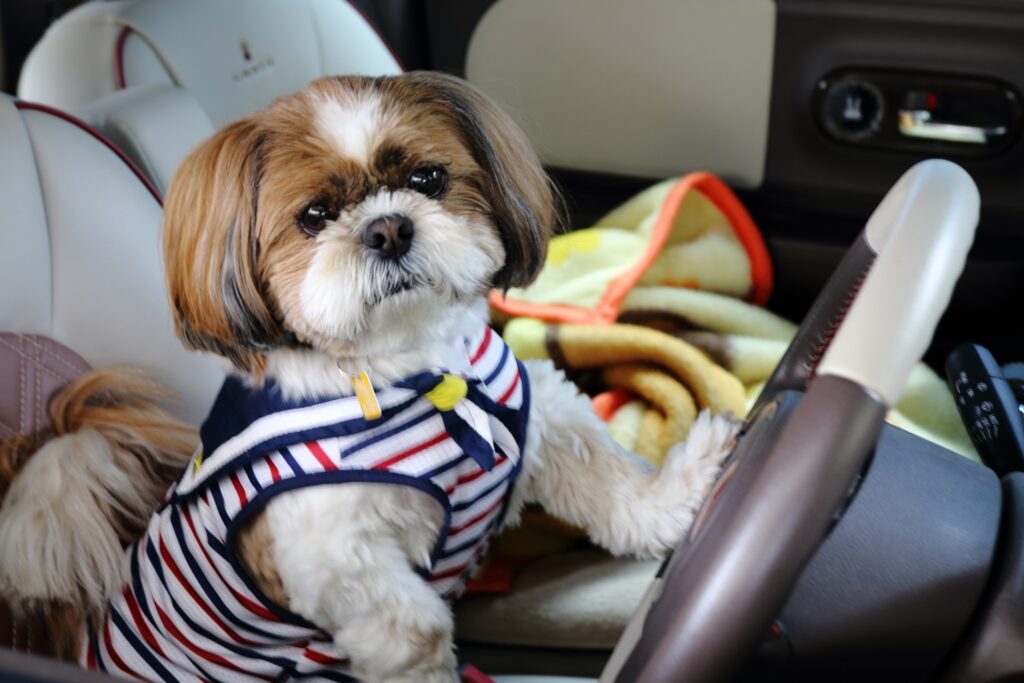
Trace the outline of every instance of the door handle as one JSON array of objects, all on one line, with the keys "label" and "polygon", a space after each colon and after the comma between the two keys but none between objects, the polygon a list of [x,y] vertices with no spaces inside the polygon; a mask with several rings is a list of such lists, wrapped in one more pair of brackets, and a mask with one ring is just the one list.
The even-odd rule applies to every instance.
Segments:
[{"label": "door handle", "polygon": [[898,111],[899,129],[903,135],[910,137],[961,143],[978,144],[986,144],[994,139],[1004,137],[1007,132],[1007,126],[975,126],[931,120],[931,112],[927,110],[918,110],[902,109]]}]

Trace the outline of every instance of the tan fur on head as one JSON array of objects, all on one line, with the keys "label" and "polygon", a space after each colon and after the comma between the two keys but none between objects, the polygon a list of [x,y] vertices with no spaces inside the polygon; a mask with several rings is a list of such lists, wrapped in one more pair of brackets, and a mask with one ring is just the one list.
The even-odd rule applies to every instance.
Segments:
[{"label": "tan fur on head", "polygon": [[[374,332],[374,349],[385,356],[432,332],[427,319],[437,324],[446,309],[480,296],[490,287],[506,288],[530,282],[543,264],[548,236],[561,219],[561,205],[528,140],[508,116],[468,83],[442,74],[415,72],[389,78],[340,77],[322,79],[217,133],[189,155],[173,178],[166,201],[164,242],[167,280],[179,335],[188,346],[217,353],[257,380],[264,374],[267,353],[300,341],[338,357],[364,353],[368,330]],[[383,263],[360,242],[360,235],[374,218],[395,213],[411,216],[418,233],[404,263]],[[436,197],[413,192],[410,177],[419,169],[441,167],[448,177],[444,192]],[[314,230],[305,229],[302,216],[312,207],[320,208],[329,218]]]},{"label": "tan fur on head", "polygon": [[140,537],[154,508],[187,463],[198,441],[194,431],[159,405],[171,397],[166,390],[139,372],[123,369],[90,371],[64,389],[51,404],[52,433],[13,439],[0,443],[0,541],[0,594],[19,612],[42,608],[51,627],[50,637],[63,657],[73,658],[81,619],[103,613],[111,595],[120,590],[123,582],[124,546]]},{"label": "tan fur on head", "polygon": [[262,368],[260,349],[283,339],[283,332],[263,299],[256,266],[258,251],[256,216],[260,148],[262,137],[255,117],[229,125],[189,155],[178,170],[166,199],[164,243],[167,282],[171,297],[178,334],[189,346],[227,356],[236,366],[258,370]]}]

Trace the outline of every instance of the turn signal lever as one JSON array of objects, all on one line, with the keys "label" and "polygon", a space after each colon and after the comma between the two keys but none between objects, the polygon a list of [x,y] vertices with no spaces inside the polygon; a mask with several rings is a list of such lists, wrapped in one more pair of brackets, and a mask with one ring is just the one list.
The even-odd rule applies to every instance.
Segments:
[{"label": "turn signal lever", "polygon": [[1024,471],[1024,382],[1017,364],[1001,368],[988,350],[978,345],[967,343],[959,346],[948,356],[945,367],[947,380],[953,392],[956,404],[971,439],[984,463],[1001,476],[1012,471]]}]

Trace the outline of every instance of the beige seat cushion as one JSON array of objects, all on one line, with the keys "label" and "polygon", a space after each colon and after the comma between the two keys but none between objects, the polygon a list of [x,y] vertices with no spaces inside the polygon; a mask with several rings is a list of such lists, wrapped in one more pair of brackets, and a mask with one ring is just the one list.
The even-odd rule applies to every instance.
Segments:
[{"label": "beige seat cushion", "polygon": [[457,606],[456,623],[459,639],[477,643],[579,649],[612,649],[658,569],[659,562],[641,562],[611,557],[595,549],[544,558],[526,567],[516,579],[512,591],[506,594],[467,596]]},{"label": "beige seat cushion", "polygon": [[595,679],[586,678],[566,677],[532,676],[497,676],[492,679],[495,683],[598,683]]}]

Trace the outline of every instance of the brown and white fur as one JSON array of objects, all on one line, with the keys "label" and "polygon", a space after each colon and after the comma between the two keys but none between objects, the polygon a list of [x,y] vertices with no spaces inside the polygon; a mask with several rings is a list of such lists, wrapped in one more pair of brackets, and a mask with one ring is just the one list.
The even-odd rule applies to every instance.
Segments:
[{"label": "brown and white fur", "polygon": [[77,659],[82,620],[102,615],[110,596],[121,589],[124,580],[123,547],[140,537],[156,504],[185,467],[195,449],[196,432],[161,406],[172,398],[167,390],[137,371],[115,368],[88,372],[63,389],[50,404],[52,432],[23,435],[0,442],[0,594],[11,604],[17,619],[44,619],[47,642],[41,649],[61,659]]},{"label": "brown and white fur", "polygon": [[[422,72],[374,79],[355,77],[324,78],[221,130],[185,159],[167,197],[164,241],[168,285],[180,336],[188,346],[217,354],[255,385],[271,376],[291,398],[352,392],[344,373],[368,372],[374,383],[383,386],[423,369],[451,366],[452,341],[486,317],[485,292],[529,283],[543,263],[547,240],[559,216],[557,199],[526,137],[504,113],[471,86],[453,77]],[[427,561],[443,520],[438,503],[417,490],[355,483],[295,490],[275,497],[242,535],[236,551],[264,593],[332,634],[363,681],[450,682],[456,680],[451,609],[413,569]],[[657,558],[680,542],[733,441],[735,427],[729,418],[700,415],[687,442],[674,448],[660,472],[616,447],[584,398],[548,361],[526,362],[533,397],[523,466],[506,519],[514,524],[526,502],[539,502],[551,513],[587,529],[592,540],[617,554]],[[399,236],[396,216],[406,217],[414,232]],[[25,472],[15,485],[35,486]]]}]

